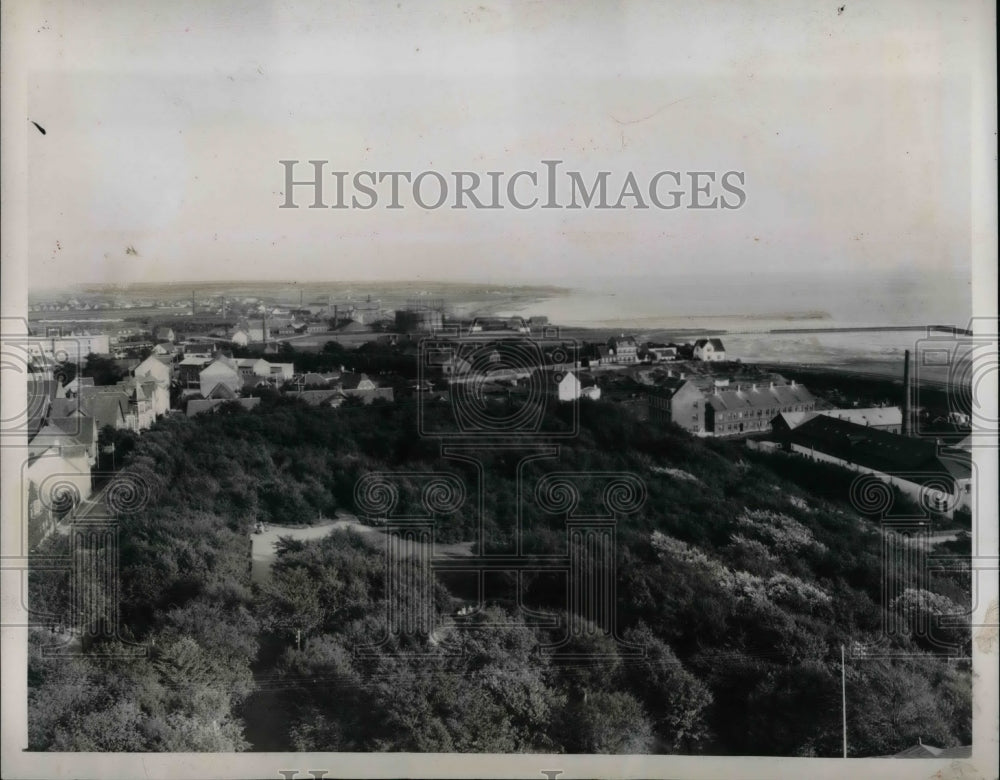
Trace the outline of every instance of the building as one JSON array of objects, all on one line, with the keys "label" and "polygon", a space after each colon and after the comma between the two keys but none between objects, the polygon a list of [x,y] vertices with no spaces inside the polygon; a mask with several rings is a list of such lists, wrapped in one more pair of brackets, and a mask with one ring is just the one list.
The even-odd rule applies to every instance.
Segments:
[{"label": "building", "polygon": [[834,409],[809,412],[795,412],[782,414],[772,421],[773,430],[790,431],[817,415],[832,417],[875,429],[897,434],[901,432],[902,422],[902,413],[899,407],[875,407],[871,408],[847,409]]},{"label": "building", "polygon": [[600,399],[601,389],[594,384],[592,379],[584,379],[572,371],[566,371],[551,369],[540,370],[546,393],[557,398],[561,402],[575,401],[581,398],[587,398],[593,400]]},{"label": "building", "polygon": [[398,331],[406,333],[415,332],[433,332],[443,329],[443,311],[441,307],[427,306],[415,304],[409,304],[406,308],[395,311],[395,326]]},{"label": "building", "polygon": [[48,361],[82,363],[89,354],[111,354],[109,335],[103,334],[92,334],[86,333],[64,335],[61,331],[57,334],[53,335],[27,337],[19,340],[24,342],[27,352],[31,355],[43,358]]},{"label": "building", "polygon": [[678,350],[676,346],[670,345],[648,343],[645,349],[645,353],[650,361],[659,362],[673,361],[678,359]]},{"label": "building", "polygon": [[824,415],[816,415],[780,437],[787,450],[815,460],[832,463],[863,473],[870,474],[895,487],[922,506],[951,516],[957,508],[969,508],[971,501],[971,459],[968,453],[955,449],[942,449],[932,440],[904,436]]},{"label": "building", "polygon": [[158,326],[153,329],[152,333],[153,341],[157,343],[166,342],[173,342],[176,340],[176,336],[172,328],[165,326]]},{"label": "building", "polygon": [[99,386],[81,387],[78,410],[70,416],[79,414],[93,419],[98,431],[106,427],[110,427],[114,429],[138,429],[138,421],[130,419],[129,396],[120,386]]},{"label": "building", "polygon": [[574,401],[580,399],[581,384],[576,375],[571,371],[563,372],[558,371],[542,370],[541,374],[544,382],[545,391],[550,395],[554,396],[561,402]]},{"label": "building", "polygon": [[233,358],[220,357],[211,361],[208,365],[201,369],[198,375],[198,387],[202,396],[208,398],[219,383],[227,386],[237,394],[243,386],[244,380]]},{"label": "building", "polygon": [[611,362],[619,364],[633,364],[638,362],[638,345],[634,337],[621,335],[621,337],[608,339],[607,345]]},{"label": "building", "polygon": [[743,435],[770,431],[775,417],[784,413],[812,412],[815,408],[815,399],[807,389],[793,380],[789,385],[773,382],[730,385],[724,386],[713,385],[706,395],[705,418],[705,432],[711,435],[722,436]]},{"label": "building", "polygon": [[86,454],[88,463],[92,467],[97,463],[98,433],[94,419],[80,415],[72,417],[50,417],[42,428],[31,441],[31,447],[45,447],[65,445],[76,446],[81,446]]},{"label": "building", "polygon": [[235,402],[248,411],[252,410],[258,406],[260,402],[260,398],[251,397],[249,398],[227,399],[195,399],[188,401],[186,408],[186,417],[192,417],[207,412],[214,412],[223,404],[230,400]]},{"label": "building", "polygon": [[209,354],[188,354],[176,365],[177,378],[179,383],[182,388],[200,388],[199,377],[202,370],[212,363],[213,359]]},{"label": "building", "polygon": [[154,356],[150,356],[136,367],[133,371],[133,377],[152,383],[151,391],[154,414],[158,417],[168,412],[170,407],[171,366],[165,364]]},{"label": "building", "polygon": [[699,339],[694,343],[693,352],[694,359],[705,361],[724,361],[726,358],[726,352],[722,341],[718,338],[709,338],[707,339]]},{"label": "building", "polygon": [[53,530],[59,517],[74,510],[80,502],[90,497],[92,489],[91,464],[85,447],[71,436],[63,439],[53,438],[46,442],[31,441],[24,476],[28,484],[28,522],[30,543],[34,546]]},{"label": "building", "polygon": [[353,390],[358,390],[363,391],[376,389],[377,385],[365,373],[343,372],[336,384],[342,391]]},{"label": "building", "polygon": [[703,390],[693,382],[681,375],[677,377],[670,377],[662,384],[649,388],[646,397],[650,419],[671,422],[696,435],[706,435],[705,414],[707,403]]}]

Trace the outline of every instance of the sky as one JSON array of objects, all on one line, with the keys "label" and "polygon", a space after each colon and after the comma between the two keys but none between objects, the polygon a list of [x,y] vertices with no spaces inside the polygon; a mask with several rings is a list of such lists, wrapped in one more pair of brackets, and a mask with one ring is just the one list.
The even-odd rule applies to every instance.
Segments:
[{"label": "sky", "polygon": [[[457,3],[434,6],[411,3],[38,3],[28,56],[28,117],[46,130],[29,134],[28,240],[31,287],[71,283],[210,280],[433,280],[566,283],[614,277],[630,280],[688,275],[865,274],[970,275],[970,131],[972,125],[974,4],[787,2],[758,3]],[[746,203],[736,210],[524,210],[384,209],[388,189],[375,209],[282,209],[285,160],[328,159],[327,170],[360,171],[543,171],[541,161],[556,159],[587,178],[609,170],[613,200],[630,170],[642,186],[658,171],[743,171]]]}]

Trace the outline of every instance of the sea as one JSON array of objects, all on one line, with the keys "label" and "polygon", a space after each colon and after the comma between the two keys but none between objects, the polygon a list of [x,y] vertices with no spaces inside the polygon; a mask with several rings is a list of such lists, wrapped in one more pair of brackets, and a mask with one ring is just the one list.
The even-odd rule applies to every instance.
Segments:
[{"label": "sea", "polygon": [[[735,271],[713,277],[700,275],[635,279],[610,277],[589,279],[553,295],[511,308],[506,314],[526,317],[544,315],[555,326],[617,330],[647,341],[690,341],[703,335],[719,335],[724,341],[728,358],[750,362],[818,364],[845,367],[868,373],[895,375],[900,370],[905,349],[917,354],[930,349],[940,356],[948,348],[957,354],[967,350],[968,338],[926,329],[928,325],[969,329],[972,313],[971,274],[745,274]],[[957,372],[946,364],[928,368],[923,375],[945,381]],[[836,332],[846,328],[875,328],[879,330]]]}]

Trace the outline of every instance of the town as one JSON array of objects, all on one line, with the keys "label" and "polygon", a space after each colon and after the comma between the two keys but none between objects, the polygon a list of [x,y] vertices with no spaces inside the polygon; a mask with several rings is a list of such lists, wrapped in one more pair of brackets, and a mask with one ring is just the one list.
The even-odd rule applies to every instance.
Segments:
[{"label": "town", "polygon": [[[87,302],[76,297],[31,306],[39,322],[28,340],[31,359],[28,480],[31,486],[31,539],[36,543],[90,500],[105,473],[116,465],[115,446],[121,432],[139,436],[165,415],[195,416],[233,408],[251,411],[270,395],[317,407],[455,402],[451,396],[472,386],[483,403],[600,401],[618,404],[640,419],[671,423],[697,437],[743,440],[754,449],[777,449],[874,475],[947,518],[970,508],[971,480],[969,420],[958,413],[915,406],[907,366],[900,366],[902,385],[893,393],[864,403],[858,398],[839,406],[773,368],[744,363],[716,336],[663,344],[624,332],[599,339],[597,331],[572,331],[573,340],[544,317],[452,317],[442,300],[412,299],[392,310],[370,296],[281,305],[254,297],[196,297],[185,303],[143,298]],[[108,309],[143,311],[110,327],[94,314]],[[43,316],[50,311],[71,313],[73,326],[53,326]],[[942,437],[914,436],[914,426],[922,416],[924,430],[936,425]],[[522,342],[537,348],[527,359],[516,347]]]}]

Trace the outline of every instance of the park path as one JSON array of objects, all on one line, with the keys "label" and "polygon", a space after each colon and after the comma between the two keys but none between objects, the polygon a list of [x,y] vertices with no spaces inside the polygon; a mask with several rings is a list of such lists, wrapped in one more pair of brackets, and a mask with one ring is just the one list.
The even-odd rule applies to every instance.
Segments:
[{"label": "park path", "polygon": [[[296,540],[313,540],[322,538],[336,530],[353,529],[373,544],[381,547],[384,543],[385,533],[384,529],[363,524],[355,516],[340,512],[335,520],[320,520],[316,525],[295,527],[270,525],[261,534],[251,533],[252,547],[252,558],[251,577],[253,583],[262,584],[269,578],[271,566],[277,555],[275,545],[280,537],[289,537]],[[429,545],[432,554],[451,556],[472,556],[472,542],[459,542],[451,544],[439,544]]]}]

